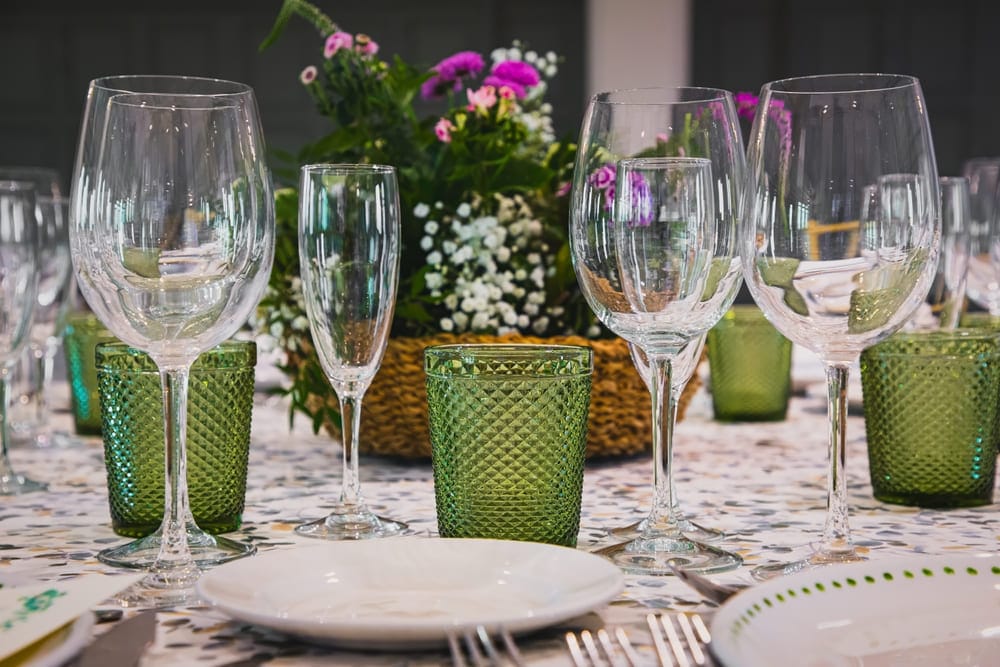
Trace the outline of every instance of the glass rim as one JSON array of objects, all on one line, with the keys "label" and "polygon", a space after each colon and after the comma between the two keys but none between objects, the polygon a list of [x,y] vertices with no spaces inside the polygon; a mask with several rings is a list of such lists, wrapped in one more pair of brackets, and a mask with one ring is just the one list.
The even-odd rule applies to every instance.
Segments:
[{"label": "glass rim", "polygon": [[898,346],[914,343],[918,345],[925,340],[930,343],[943,342],[958,342],[967,341],[975,343],[994,341],[996,353],[1000,354],[1000,329],[989,329],[981,327],[960,327],[955,329],[947,330],[940,329],[934,330],[901,331],[882,341],[866,349],[863,353],[883,357],[956,357],[964,355],[953,351],[939,351],[922,348],[919,352],[898,350]]},{"label": "glass rim", "polygon": [[396,168],[390,165],[376,164],[350,163],[313,163],[302,165],[301,170],[302,174],[337,175],[341,174],[348,175],[361,173],[384,174],[396,173]]},{"label": "glass rim", "polygon": [[[227,340],[200,354],[190,368],[190,373],[199,372],[229,371],[252,368],[256,365],[257,345],[255,340]],[[126,369],[116,368],[108,369],[119,372],[159,374],[156,364],[146,352],[119,340],[100,340],[95,346],[95,367],[99,370],[107,369],[107,360],[125,356],[143,359],[143,367]],[[235,366],[220,368],[214,367],[200,368],[199,362],[204,358],[215,358],[234,355],[237,359],[245,358],[245,363]]]},{"label": "glass rim", "polygon": [[13,178],[8,179],[4,178],[0,178],[0,190],[10,193],[27,192],[37,192],[37,189],[34,183],[28,180]]},{"label": "glass rim", "polygon": [[[615,105],[644,106],[656,106],[664,104],[685,104],[732,100],[732,92],[728,90],[719,88],[695,86],[649,86],[647,87],[619,88],[597,92],[591,96],[591,103]],[[684,92],[704,95],[690,100],[668,99],[665,94],[662,99],[640,99],[644,96],[671,93],[686,93]]]},{"label": "glass rim", "polygon": [[[237,111],[240,107],[234,102],[228,102],[221,104],[212,104],[211,100],[226,99],[231,96],[208,96],[196,94],[176,93],[145,93],[125,92],[112,94],[108,100],[109,107],[116,104],[120,107],[141,108],[156,111],[192,111],[232,109]],[[186,102],[191,102],[190,106]]]},{"label": "glass rim", "polygon": [[[526,371],[522,375],[532,377],[561,378],[592,375],[593,369],[593,348],[583,345],[532,343],[451,343],[428,346],[424,349],[425,369],[429,374],[435,374],[428,366],[432,358],[439,362],[458,361],[464,365],[468,362],[490,358],[531,359],[554,361],[579,361],[582,367],[571,373],[561,373],[557,374],[540,371]],[[489,373],[480,373],[475,377],[511,377],[507,375]],[[440,375],[446,377],[471,377],[471,375],[458,375],[449,373]]]},{"label": "glass rim", "polygon": [[618,161],[618,166],[626,168],[641,168],[646,167],[651,168],[675,166],[687,166],[703,168],[706,166],[711,167],[711,161],[709,158],[695,157],[684,157],[655,156],[651,157],[641,157],[625,158]]},{"label": "glass rim", "polygon": [[[920,79],[912,75],[874,72],[858,72],[856,73],[836,73],[789,77],[765,83],[762,87],[762,93],[779,93],[787,96],[882,92],[917,87]],[[836,86],[831,85],[835,82],[860,81],[869,79],[886,81],[884,85],[868,85],[861,87],[853,87],[841,85]],[[792,84],[815,83],[816,82],[830,82],[831,86],[812,90],[804,90],[790,89],[786,86]]]},{"label": "glass rim", "polygon": [[90,88],[98,88],[112,93],[159,94],[173,94],[163,92],[162,89],[150,90],[135,90],[135,86],[125,87],[127,83],[135,81],[147,81],[161,83],[166,81],[191,82],[202,84],[218,85],[220,89],[214,92],[188,92],[176,94],[193,95],[207,97],[221,97],[253,93],[253,89],[250,85],[230,80],[218,78],[180,75],[148,74],[130,74],[128,75],[110,75],[96,78],[90,81]]}]

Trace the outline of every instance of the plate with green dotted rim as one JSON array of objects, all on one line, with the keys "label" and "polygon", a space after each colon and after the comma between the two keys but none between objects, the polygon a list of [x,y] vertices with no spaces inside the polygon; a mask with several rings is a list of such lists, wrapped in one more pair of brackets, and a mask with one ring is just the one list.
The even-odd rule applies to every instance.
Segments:
[{"label": "plate with green dotted rim", "polygon": [[793,664],[799,667],[937,667],[941,665],[1000,665],[1000,554],[899,557],[818,568],[774,579],[746,590],[726,601],[711,623],[713,653],[725,667],[770,667]]}]

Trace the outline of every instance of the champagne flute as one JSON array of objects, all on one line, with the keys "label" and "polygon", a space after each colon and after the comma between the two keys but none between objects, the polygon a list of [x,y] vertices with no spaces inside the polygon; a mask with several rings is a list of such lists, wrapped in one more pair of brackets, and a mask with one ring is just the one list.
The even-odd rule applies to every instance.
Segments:
[{"label": "champagne flute", "polygon": [[[742,212],[741,245],[744,274],[753,298],[783,335],[816,353],[826,366],[828,383],[829,465],[827,516],[821,544],[810,556],[794,562],[761,565],[753,571],[754,577],[765,578],[825,564],[863,560],[854,547],[849,528],[845,470],[847,386],[849,369],[864,348],[879,342],[903,326],[927,294],[937,265],[940,237],[938,178],[923,94],[916,78],[889,74],[848,74],[795,78],[769,83],[762,88],[748,151],[749,173]],[[879,214],[865,216],[863,210],[872,185],[877,187]]]},{"label": "champagne flute", "polygon": [[36,204],[33,184],[21,181],[0,181],[0,311],[3,315],[0,319],[0,469],[0,495],[15,495],[47,489],[46,485],[18,474],[11,468],[8,458],[10,431],[8,416],[10,400],[10,373],[17,362],[29,335],[38,282]]},{"label": "champagne flute", "polygon": [[[637,156],[687,156],[707,158],[711,163],[713,203],[720,244],[733,246],[737,204],[744,171],[744,152],[730,92],[705,88],[672,88],[611,91],[595,95],[588,105],[581,131],[573,182],[570,225],[570,237],[574,269],[587,302],[603,324],[621,336],[621,327],[634,315],[622,291],[613,238],[612,205],[617,188],[615,165],[619,159]],[[672,440],[656,428],[653,435],[653,507],[643,527],[642,537],[654,539],[658,535],[668,536],[661,554],[645,560],[645,565],[627,555],[617,557],[624,568],[656,574],[669,574],[670,545],[680,545],[692,555],[703,546],[684,538],[674,539],[684,518],[675,503],[672,474]],[[723,314],[734,298],[740,282],[737,262],[715,264],[707,300],[697,309]],[[720,571],[738,566],[740,557],[718,550],[700,551],[694,559],[684,556],[687,568],[703,571]],[[673,425],[672,419],[664,418],[657,426]],[[610,550],[621,551],[626,545],[614,545]],[[732,247],[719,253],[720,257],[733,252]]]},{"label": "champagne flute", "polygon": [[366,504],[361,493],[358,466],[358,453],[362,398],[381,364],[393,315],[399,270],[400,228],[398,192],[395,168],[377,165],[317,164],[302,166],[299,199],[299,238],[300,270],[311,335],[321,365],[340,403],[342,442],[342,486],[339,500],[328,516],[296,527],[297,534],[324,539],[362,539],[399,534],[407,525],[375,515]]},{"label": "champagne flute", "polygon": [[99,552],[99,560],[112,565],[150,570],[137,593],[140,602],[162,604],[190,599],[201,567],[252,554],[255,546],[207,534],[195,524],[189,508],[186,481],[186,430],[188,375],[196,356],[232,336],[245,322],[264,291],[273,256],[274,218],[271,179],[263,158],[264,144],[251,88],[232,83],[233,92],[200,94],[115,94],[108,97],[102,125],[89,126],[102,138],[86,137],[81,147],[100,145],[95,158],[80,175],[74,207],[86,202],[73,221],[70,235],[75,272],[86,301],[111,332],[126,343],[149,354],[160,370],[165,420],[165,503],[163,523],[151,536]]},{"label": "champagne flute", "polygon": [[971,226],[970,231],[971,243],[967,282],[967,294],[971,301],[988,312],[990,320],[994,323],[1000,322],[1000,215],[997,209],[1000,190],[1000,158],[976,158],[964,162],[962,172],[969,180]]}]

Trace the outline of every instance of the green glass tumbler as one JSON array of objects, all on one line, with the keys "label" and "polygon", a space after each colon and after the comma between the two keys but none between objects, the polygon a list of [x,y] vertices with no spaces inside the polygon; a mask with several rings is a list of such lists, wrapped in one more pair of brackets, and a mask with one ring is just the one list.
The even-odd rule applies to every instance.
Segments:
[{"label": "green glass tumbler", "polygon": [[71,313],[67,318],[63,340],[63,345],[68,379],[70,386],[75,428],[76,433],[82,435],[101,435],[101,417],[95,360],[96,346],[102,342],[112,342],[117,340],[96,316],[87,312]]},{"label": "green glass tumbler", "polygon": [[708,333],[706,343],[710,376],[710,389],[715,419],[721,421],[781,421],[786,417],[791,387],[791,369],[792,343],[773,326],[756,305],[742,304],[732,307]]},{"label": "green glass tumbler", "polygon": [[[191,510],[197,525],[212,534],[234,531],[241,526],[245,499],[257,345],[251,341],[228,341],[200,355],[192,367],[189,378],[187,433],[187,481]],[[120,535],[142,537],[157,530],[163,518],[165,453],[162,391],[157,367],[148,355],[120,343],[102,343],[96,348],[97,376],[100,395],[112,529]]]},{"label": "green glass tumbler", "polygon": [[1000,332],[987,329],[959,329],[951,331],[916,331],[899,333],[861,353],[861,372],[870,473],[874,496],[883,502],[939,508],[982,505],[992,502],[1000,426]]},{"label": "green glass tumbler", "polygon": [[591,349],[583,346],[507,344],[431,346],[425,350],[425,372],[438,528],[441,537],[472,537],[534,541],[575,547],[579,529],[593,358]]}]

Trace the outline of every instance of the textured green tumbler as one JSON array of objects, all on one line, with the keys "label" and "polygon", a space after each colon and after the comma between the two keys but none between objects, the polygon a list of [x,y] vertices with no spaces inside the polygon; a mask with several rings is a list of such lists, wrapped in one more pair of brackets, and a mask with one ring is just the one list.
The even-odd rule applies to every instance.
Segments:
[{"label": "textured green tumbler", "polygon": [[68,316],[64,334],[63,344],[71,395],[76,433],[83,435],[101,435],[101,419],[95,362],[95,350],[98,343],[117,340],[94,314],[86,312],[78,312]]},{"label": "textured green tumbler", "polygon": [[[240,528],[245,497],[257,346],[251,341],[229,341],[202,354],[193,365],[189,377],[187,432],[187,482],[191,509],[197,524],[208,533],[222,533]],[[155,531],[162,521],[164,506],[164,420],[161,385],[157,367],[149,356],[122,343],[101,343],[96,352],[112,529],[123,536],[140,537]]]},{"label": "textured green tumbler", "polygon": [[791,388],[791,366],[792,344],[767,319],[757,305],[741,304],[732,307],[708,333],[706,344],[709,363],[711,393],[715,418],[720,421],[779,421],[785,419]]},{"label": "textured green tumbler", "polygon": [[474,537],[534,541],[575,547],[579,529],[584,463],[593,361],[591,349],[579,345],[438,345],[425,349],[425,366],[438,527],[441,537]]},{"label": "textured green tumbler", "polygon": [[861,372],[870,472],[874,496],[883,502],[930,507],[976,506],[992,502],[1000,426],[1000,332],[987,329],[960,329],[952,331],[916,331],[899,333],[861,353]]}]

